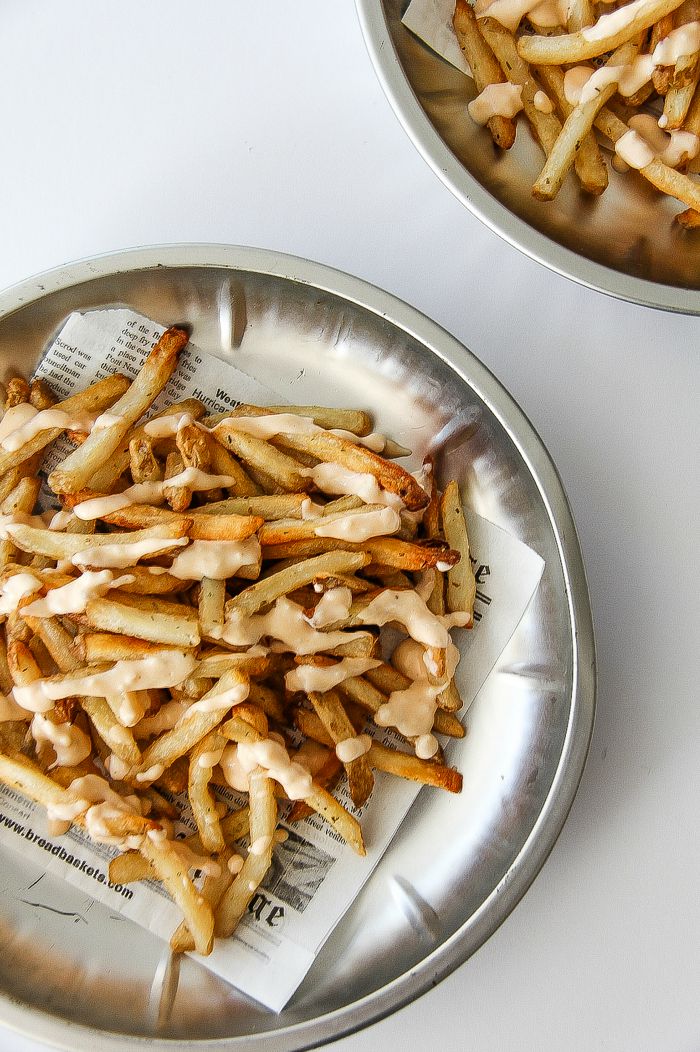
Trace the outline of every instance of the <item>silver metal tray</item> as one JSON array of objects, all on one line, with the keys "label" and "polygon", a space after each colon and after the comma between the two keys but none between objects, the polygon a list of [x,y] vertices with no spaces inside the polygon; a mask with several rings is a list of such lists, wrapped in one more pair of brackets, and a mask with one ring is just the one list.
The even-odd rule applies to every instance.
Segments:
[{"label": "silver metal tray", "polygon": [[355,0],[369,53],[386,95],[415,146],[454,195],[497,234],[535,260],[561,274],[597,290],[645,305],[692,314],[700,313],[700,238],[697,233],[683,231],[671,219],[684,206],[655,192],[636,172],[621,176],[610,168],[610,186],[600,198],[594,199],[578,191],[570,178],[553,202],[539,202],[532,197],[531,187],[542,166],[542,155],[524,124],[520,126],[516,143],[510,151],[496,152],[487,132],[473,124],[465,108],[476,92],[472,81],[426,47],[400,22],[409,0]]},{"label": "silver metal tray", "polygon": [[457,476],[475,509],[536,549],[547,563],[542,583],[502,659],[467,716],[468,732],[456,761],[468,775],[462,795],[455,797],[424,790],[361,896],[332,937],[289,1006],[279,1016],[264,1011],[191,960],[183,961],[177,985],[169,978],[163,944],[148,934],[27,863],[19,854],[7,853],[0,872],[0,1021],[36,1038],[65,1048],[103,1050],[123,1047],[280,1050],[308,1048],[363,1026],[419,996],[472,954],[506,917],[534,879],[562,827],[582,773],[593,723],[595,683],[592,625],[583,568],[571,514],[555,468],[526,417],[486,368],[451,336],[409,306],[355,278],[293,257],[242,248],[177,246],[134,251],[73,264],[28,281],[0,295],[0,360],[3,376],[10,368],[28,371],[70,310],[127,304],[165,324],[187,321],[199,346],[242,367],[295,401],[364,406],[374,411],[381,427],[409,446],[416,433],[434,434],[460,414],[477,415],[479,426],[455,437],[442,468]]}]

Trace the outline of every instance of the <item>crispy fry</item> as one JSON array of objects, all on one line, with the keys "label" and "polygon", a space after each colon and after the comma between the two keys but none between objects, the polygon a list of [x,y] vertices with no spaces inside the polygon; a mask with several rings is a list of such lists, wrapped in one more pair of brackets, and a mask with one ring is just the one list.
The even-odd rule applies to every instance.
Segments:
[{"label": "crispy fry", "polygon": [[618,28],[618,20],[613,19],[611,24],[603,21],[609,15],[603,14],[592,29],[556,36],[523,36],[518,43],[518,53],[526,62],[542,64],[555,64],[576,63],[602,55],[633,39],[660,19],[680,6],[682,0],[635,0],[629,18]]},{"label": "crispy fry", "polygon": [[[354,737],[355,730],[344,709],[337,693],[332,690],[323,693],[310,692],[309,698],[331,739],[334,746],[341,742]],[[362,755],[344,763],[348,778],[348,784],[351,797],[356,807],[362,807],[371,794],[374,782],[370,767],[366,755]]]},{"label": "crispy fry", "polygon": [[154,527],[132,532],[127,536],[112,534],[102,534],[86,537],[79,535],[65,534],[22,524],[9,525],[7,530],[16,546],[24,551],[45,555],[58,560],[72,559],[86,551],[121,543],[133,545],[141,541],[158,539],[163,541],[154,551],[147,552],[149,558],[166,553],[181,546],[180,540],[186,536],[190,527],[191,520],[179,517],[167,523]]},{"label": "crispy fry", "polygon": [[217,909],[215,929],[217,936],[224,937],[231,935],[270,866],[277,818],[277,806],[271,779],[258,770],[250,775],[250,849],[243,866],[231,885],[224,893]]},{"label": "crispy fry", "polygon": [[[488,84],[501,83],[506,79],[500,66],[480,32],[472,6],[464,0],[457,0],[453,17],[453,24],[460,47],[471,69],[478,92],[482,92]],[[511,118],[495,115],[488,120],[487,125],[495,144],[503,149],[509,149],[515,140],[516,128],[515,121]]]},{"label": "crispy fry", "polygon": [[353,571],[367,565],[370,557],[360,552],[337,551],[308,559],[266,578],[247,588],[227,604],[226,613],[229,618],[235,614],[239,616],[250,616],[283,595],[310,582],[319,574]]},{"label": "crispy fry", "polygon": [[441,513],[446,538],[452,547],[460,552],[460,561],[448,570],[447,594],[446,598],[449,611],[466,611],[473,617],[474,603],[476,592],[476,582],[471,564],[469,544],[466,525],[457,483],[453,481],[446,486],[442,500]]},{"label": "crispy fry", "polygon": [[[539,176],[533,187],[533,195],[541,200],[552,200],[559,191],[569,168],[573,165],[578,154],[583,140],[591,131],[595,118],[602,107],[617,90],[618,86],[617,80],[611,80],[598,90],[592,99],[580,103],[571,110]],[[632,60],[638,49],[636,44],[630,43],[618,48],[606,64],[613,72],[616,67],[623,67]]]},{"label": "crispy fry", "polygon": [[136,378],[124,395],[112,406],[111,414],[116,420],[109,426],[92,432],[84,443],[64,460],[59,468],[55,469],[49,478],[49,484],[55,492],[75,492],[85,487],[100,465],[116,451],[130,427],[145,413],[167,382],[175,368],[178,356],[189,339],[182,329],[172,328],[165,331],[149,355]]},{"label": "crispy fry", "polygon": [[118,601],[107,598],[92,599],[88,602],[85,613],[86,621],[91,628],[141,638],[152,642],[168,644],[181,647],[194,647],[199,643],[200,637],[195,610],[182,604],[167,604],[167,611],[158,605],[166,601],[144,596],[124,596]]},{"label": "crispy fry", "polygon": [[161,880],[174,900],[183,911],[188,928],[192,935],[196,951],[205,956],[211,953],[213,943],[214,919],[211,907],[197,890],[188,875],[187,864],[168,840],[151,839],[147,835],[143,840],[140,850],[152,866],[157,878]]}]

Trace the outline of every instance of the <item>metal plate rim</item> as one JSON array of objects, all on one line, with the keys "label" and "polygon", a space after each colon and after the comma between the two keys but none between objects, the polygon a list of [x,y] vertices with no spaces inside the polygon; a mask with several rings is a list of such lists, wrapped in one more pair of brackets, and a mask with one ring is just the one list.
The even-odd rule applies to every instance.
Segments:
[{"label": "metal plate rim", "polygon": [[[160,267],[208,267],[256,272],[311,286],[343,298],[379,316],[420,341],[432,353],[443,359],[482,398],[507,432],[530,470],[550,518],[562,564],[573,643],[573,685],[567,732],[550,790],[528,838],[506,875],[477,910],[453,935],[411,970],[366,997],[316,1019],[266,1033],[196,1042],[202,1052],[243,1047],[276,1052],[282,1047],[305,1050],[349,1034],[383,1018],[425,993],[472,955],[503,922],[529,888],[553,848],[572,805],[583,771],[593,730],[596,687],[593,624],[581,552],[570,508],[559,475],[540,437],[513,398],[480,360],[445,330],[402,300],[363,280],[321,264],[269,250],[217,244],[180,244],[125,250],[67,264],[28,279],[0,293],[0,319],[49,293],[114,273],[154,269]],[[92,1029],[29,1007],[0,992],[2,1023],[25,1036],[67,1049],[81,1049],[88,1037],[96,1052],[124,1048],[124,1035]],[[155,1052],[191,1047],[193,1041],[130,1037],[131,1047],[147,1046]]]},{"label": "metal plate rim", "polygon": [[533,226],[516,215],[487,191],[455,157],[425,114],[404,73],[391,37],[383,7],[375,0],[355,0],[358,17],[370,59],[385,95],[405,131],[421,155],[452,194],[482,222],[505,241],[541,265],[592,290],[642,306],[689,315],[700,314],[700,298],[693,290],[630,276],[574,252],[541,233]]}]

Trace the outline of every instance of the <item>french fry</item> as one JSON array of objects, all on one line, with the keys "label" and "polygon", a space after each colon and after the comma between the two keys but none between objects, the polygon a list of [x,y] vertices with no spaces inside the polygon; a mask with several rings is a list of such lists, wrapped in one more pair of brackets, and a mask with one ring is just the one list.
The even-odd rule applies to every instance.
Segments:
[{"label": "french fry", "polygon": [[[488,84],[501,83],[506,79],[500,66],[480,32],[472,6],[464,0],[457,0],[453,17],[453,24],[459,45],[471,69],[478,92],[482,92]],[[495,144],[503,149],[509,149],[515,140],[516,127],[514,119],[499,115],[495,115],[488,120],[487,125]]]},{"label": "french fry", "polygon": [[19,376],[13,376],[7,382],[6,387],[5,410],[9,409],[21,404],[30,402],[30,390],[29,385],[23,377]]},{"label": "french fry", "polygon": [[277,818],[277,807],[272,780],[260,771],[254,771],[250,777],[250,850],[239,873],[221,898],[216,915],[215,931],[218,937],[226,937],[232,934],[270,866]]},{"label": "french fry", "polygon": [[323,462],[336,463],[354,472],[373,475],[382,488],[400,497],[408,509],[412,511],[420,510],[428,504],[428,496],[413,476],[400,466],[381,457],[367,448],[357,446],[347,439],[323,431],[310,434],[287,434],[280,436],[280,441],[284,441],[285,446],[296,452],[308,453]]},{"label": "french fry", "polygon": [[444,531],[448,544],[460,552],[460,560],[449,569],[447,577],[447,606],[449,611],[467,611],[473,618],[474,604],[476,593],[476,582],[471,563],[469,544],[466,525],[457,483],[452,480],[445,489],[442,500],[441,511]]},{"label": "french fry", "polygon": [[[331,739],[334,746],[355,736],[355,730],[344,709],[337,693],[331,690],[323,693],[310,692],[309,698]],[[344,763],[348,778],[348,785],[351,797],[356,807],[362,807],[371,794],[374,782],[369,764],[365,755],[361,755]]]},{"label": "french fry", "polygon": [[156,605],[165,601],[149,597],[124,595],[119,601],[106,598],[91,599],[86,606],[85,615],[87,624],[94,629],[141,638],[152,642],[168,644],[184,648],[197,646],[200,640],[199,630],[195,610],[182,604],[166,604],[171,610],[166,611]]},{"label": "french fry", "polygon": [[[591,131],[595,118],[600,110],[618,89],[618,81],[613,79],[597,90],[593,98],[574,107],[567,117],[561,132],[554,144],[543,168],[533,187],[533,195],[540,200],[552,200],[559,191],[567,172],[574,163],[579,152],[582,141]],[[636,44],[630,43],[619,47],[605,65],[612,69],[625,66],[632,60],[638,49]]]},{"label": "french fry", "polygon": [[[120,374],[116,374],[95,383],[85,390],[56,404],[53,408],[65,412],[67,416],[98,413],[113,406],[113,404],[129,387],[129,380]],[[0,473],[15,467],[34,455],[41,452],[44,448],[61,435],[63,428],[51,428],[39,432],[16,450],[11,451],[0,449]]]},{"label": "french fry", "polygon": [[217,428],[214,436],[221,445],[251,468],[261,471],[284,490],[295,493],[307,490],[310,486],[310,480],[301,473],[301,465],[296,461],[267,442],[227,426],[225,419]]},{"label": "french fry", "polygon": [[93,430],[85,442],[62,462],[60,468],[56,468],[49,478],[49,484],[56,493],[75,492],[85,487],[100,465],[116,451],[130,427],[145,413],[167,382],[176,366],[178,356],[188,340],[188,335],[182,329],[172,328],[165,331],[147,358],[137,376],[127,391],[111,408],[111,413],[115,420],[110,426],[97,430]]},{"label": "french fry", "polygon": [[260,581],[241,592],[226,605],[227,618],[234,616],[250,616],[285,594],[311,582],[317,575],[325,573],[351,572],[367,565],[369,557],[361,552],[336,551],[310,558]]},{"label": "french fry", "polygon": [[601,16],[595,26],[572,33],[555,36],[522,36],[518,43],[518,53],[526,62],[540,64],[557,64],[578,63],[604,54],[632,40],[659,20],[679,7],[683,0],[634,0],[630,5],[630,17],[620,26],[619,18],[606,22],[607,14]]},{"label": "french fry", "polygon": [[65,534],[19,523],[7,526],[7,531],[16,547],[24,551],[47,556],[58,561],[71,559],[87,550],[99,549],[118,544],[135,544],[141,541],[157,539],[163,542],[153,551],[148,552],[149,558],[168,553],[172,549],[181,547],[181,539],[187,535],[191,520],[178,517],[167,523],[154,527],[132,532],[128,536],[113,534],[96,534],[87,538],[80,535]]},{"label": "french fry", "polygon": [[163,477],[163,468],[155,456],[151,439],[146,434],[131,440],[129,444],[130,468],[132,478],[134,483],[161,481]]},{"label": "french fry", "polygon": [[523,111],[531,126],[536,138],[546,155],[550,153],[561,131],[562,125],[555,113],[542,112],[535,104],[535,97],[540,89],[533,77],[527,63],[519,52],[519,47],[510,31],[490,16],[478,19],[480,30],[511,82],[522,86],[522,95]]},{"label": "french fry", "polygon": [[212,732],[199,741],[190,751],[189,762],[188,796],[202,845],[207,852],[216,853],[223,851],[225,846],[224,836],[222,831],[216,806],[216,801],[209,787],[213,768],[216,764],[227,741],[220,733]]},{"label": "french fry", "polygon": [[352,432],[362,437],[370,433],[372,426],[371,418],[368,413],[360,410],[335,408],[320,406],[289,406],[285,405],[261,407],[248,404],[243,404],[232,411],[231,416],[260,416],[265,415],[288,414],[304,417],[312,420],[314,424],[325,429],[340,429]]},{"label": "french fry", "polygon": [[[142,438],[148,434],[145,430],[146,423],[132,428],[127,432],[118,448],[108,461],[102,464],[91,478],[89,484],[92,489],[98,492],[109,492],[117,481],[129,468],[131,460],[130,451],[130,445],[133,440]],[[204,416],[205,408],[199,399],[186,399],[154,414],[150,417],[148,422],[168,416],[175,416],[179,419],[184,415],[196,420]]]},{"label": "french fry", "polygon": [[204,956],[210,954],[213,946],[214,918],[211,907],[197,890],[189,877],[186,864],[176,850],[166,840],[152,839],[145,835],[140,850],[153,868],[157,879],[161,880],[174,900],[184,913],[186,922],[193,939],[195,950]]},{"label": "french fry", "polygon": [[436,543],[431,545],[408,542],[391,537],[372,538],[360,543],[355,543],[328,537],[315,537],[276,545],[266,545],[263,549],[263,558],[273,560],[290,558],[295,559],[320,555],[324,553],[340,552],[365,554],[372,563],[405,571],[413,572],[435,567],[438,563],[455,564],[459,557],[457,552],[448,549],[447,545]]},{"label": "french fry", "polygon": [[160,779],[164,770],[171,766],[173,762],[186,754],[221,723],[228,711],[235,702],[231,700],[226,708],[220,707],[215,700],[221,695],[228,696],[236,687],[239,700],[243,700],[247,695],[250,682],[245,674],[236,669],[231,669],[223,675],[202,700],[208,700],[214,707],[210,709],[202,708],[177,725],[173,730],[165,732],[150,745],[144,753],[140,770],[135,777],[145,785]]}]

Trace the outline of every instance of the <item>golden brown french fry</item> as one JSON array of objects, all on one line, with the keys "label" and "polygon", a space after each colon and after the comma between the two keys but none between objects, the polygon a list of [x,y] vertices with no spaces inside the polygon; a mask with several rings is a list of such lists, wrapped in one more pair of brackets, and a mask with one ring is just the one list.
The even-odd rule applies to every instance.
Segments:
[{"label": "golden brown french fry", "polygon": [[[700,211],[700,185],[687,177],[682,173],[670,168],[655,157],[649,164],[639,170],[641,176],[661,191],[677,199],[692,209]],[[595,122],[596,127],[614,144],[630,129],[608,107],[604,107],[598,115]]]},{"label": "golden brown french fry", "polygon": [[58,400],[56,396],[46,381],[40,378],[36,378],[31,381],[29,388],[29,401],[33,407],[40,411],[55,406]]},{"label": "golden brown french fry", "polygon": [[[464,0],[457,0],[453,17],[453,24],[459,45],[471,69],[478,92],[482,92],[488,84],[501,83],[506,79],[500,66],[488,45],[480,33],[472,6]],[[503,149],[509,149],[515,140],[516,124],[512,118],[496,115],[488,120],[487,125],[495,144]]]},{"label": "golden brown french fry", "polygon": [[310,480],[301,473],[302,468],[299,463],[267,442],[237,430],[231,426],[224,420],[218,426],[214,436],[223,447],[240,459],[251,468],[261,471],[284,490],[296,493],[310,489]]},{"label": "golden brown french fry", "polygon": [[[355,737],[355,730],[345,711],[338,695],[335,691],[331,690],[323,693],[310,692],[308,696],[316,712],[332,740],[334,746],[341,742]],[[343,763],[348,777],[348,786],[352,800],[356,807],[362,807],[372,792],[374,781],[366,755],[360,755],[356,758]]]},{"label": "golden brown french fry", "polygon": [[285,594],[311,582],[317,576],[325,573],[352,572],[368,564],[370,557],[362,552],[355,553],[341,550],[320,555],[314,558],[307,559],[270,576],[245,589],[227,603],[226,610],[227,618],[234,616],[250,616]]},{"label": "golden brown french fry", "polygon": [[323,553],[340,552],[365,554],[372,563],[405,571],[417,571],[435,567],[438,563],[455,564],[459,558],[458,552],[449,549],[446,544],[435,543],[427,544],[416,544],[391,537],[372,538],[360,543],[355,543],[327,537],[316,537],[277,545],[267,545],[263,547],[263,558],[271,560],[317,556]]},{"label": "golden brown french fry", "polygon": [[277,807],[272,780],[261,771],[253,771],[250,777],[249,803],[250,815],[250,846],[248,855],[239,873],[221,898],[216,914],[215,933],[221,937],[227,937],[233,933],[270,866],[274,841],[274,834],[277,821]]},{"label": "golden brown french fry", "polygon": [[447,577],[447,607],[449,611],[466,611],[473,617],[474,603],[476,592],[476,582],[471,562],[467,530],[458,485],[452,480],[446,487],[442,497],[441,510],[444,531],[448,544],[460,552],[460,561],[449,569]]},{"label": "golden brown french fry", "polygon": [[87,604],[85,612],[86,623],[94,629],[141,638],[152,642],[168,644],[184,648],[197,646],[201,639],[195,610],[183,604],[167,603],[154,597],[124,595],[118,600],[103,598],[92,599]]},{"label": "golden brown french fry", "polygon": [[84,488],[102,463],[116,452],[129,429],[146,411],[166,384],[176,366],[178,357],[188,340],[188,335],[182,329],[170,328],[165,331],[150,353],[129,389],[111,408],[111,414],[115,419],[110,426],[93,431],[82,445],[65,459],[50,475],[49,484],[54,491],[72,493]]},{"label": "golden brown french fry", "polygon": [[695,92],[700,74],[700,65],[698,53],[683,56],[676,62],[674,80],[669,87],[665,97],[663,115],[665,131],[682,128]]},{"label": "golden brown french fry", "polygon": [[522,36],[518,42],[518,53],[527,62],[541,64],[558,64],[576,63],[602,55],[633,39],[660,19],[680,6],[683,0],[637,0],[631,6],[630,17],[621,23],[620,17],[606,21],[610,16],[604,13],[593,26],[576,32],[555,36]]},{"label": "golden brown french fry", "polygon": [[158,737],[145,751],[137,781],[146,784],[160,780],[164,770],[171,766],[175,760],[184,755],[221,723],[232,706],[244,700],[250,687],[248,677],[238,669],[229,669],[198,704],[200,708],[184,719],[174,728]]},{"label": "golden brown french fry", "polygon": [[214,766],[218,763],[227,740],[224,736],[216,732],[212,732],[200,740],[190,751],[189,762],[188,796],[202,845],[207,852],[216,853],[223,851],[225,846],[224,836],[221,827],[215,799],[209,786]]},{"label": "golden brown french fry", "polygon": [[163,468],[154,454],[152,441],[148,435],[144,435],[131,440],[129,444],[130,467],[133,483],[161,481],[163,477]]},{"label": "golden brown french fry", "polygon": [[[218,874],[206,875],[202,886],[201,893],[203,897],[209,904],[215,916],[220,902],[224,894],[232,884],[234,878],[229,866],[229,861],[235,853],[228,848],[224,848],[222,852],[213,856],[211,860],[218,865],[220,870]],[[186,921],[183,920],[171,938],[170,945],[173,952],[178,953],[190,952],[195,949],[195,942]]]},{"label": "golden brown french fry", "polygon": [[535,106],[535,97],[541,89],[533,77],[527,64],[520,55],[514,38],[511,32],[493,18],[485,17],[478,20],[480,30],[511,82],[522,86],[522,95],[523,111],[538,141],[546,155],[550,153],[561,131],[561,123],[555,114],[543,112]]},{"label": "golden brown french fry", "polygon": [[25,379],[19,375],[9,378],[6,385],[5,410],[12,408],[20,404],[28,403],[30,399],[30,390],[29,385]]},{"label": "golden brown french fry", "polygon": [[226,592],[225,582],[221,580],[215,580],[205,577],[200,583],[198,612],[200,628],[202,635],[211,635],[212,631],[224,625],[224,608]]},{"label": "golden brown french fry", "polygon": [[[41,483],[41,479],[25,477],[20,480],[15,488],[4,500],[0,509],[3,515],[12,516],[18,514],[27,514],[33,510],[39,491]],[[16,560],[17,551],[20,546],[15,543],[10,530],[10,537],[0,540],[0,570],[10,563]]]},{"label": "golden brown french fry", "polygon": [[171,896],[183,912],[197,952],[205,956],[211,953],[213,944],[214,918],[211,907],[197,890],[188,875],[187,866],[182,857],[168,840],[153,839],[147,835],[143,839],[140,849],[153,868],[157,879],[161,880]]},{"label": "golden brown french fry", "polygon": [[326,431],[307,434],[286,434],[279,436],[279,441],[284,443],[285,447],[297,452],[310,454],[323,462],[336,463],[354,472],[373,475],[382,488],[399,496],[408,509],[412,511],[420,510],[427,505],[429,497],[413,476],[399,465],[384,459],[377,454],[366,448]]},{"label": "golden brown french fry", "polygon": [[[146,435],[145,424],[130,428],[115,452],[95,473],[90,480],[89,484],[91,488],[97,492],[110,492],[117,481],[130,467],[130,444],[134,439],[138,439]],[[153,420],[168,416],[175,416],[179,420],[184,414],[196,420],[204,416],[205,409],[201,401],[194,399],[186,399],[154,414],[149,419],[149,423]]]},{"label": "golden brown french fry", "polygon": [[260,407],[249,404],[242,404],[232,411],[229,415],[236,417],[287,414],[304,417],[312,420],[314,424],[325,429],[340,429],[352,432],[361,437],[365,436],[370,433],[372,426],[371,417],[364,411],[352,409],[343,409],[319,406],[289,406],[285,405]]},{"label": "golden brown french fry", "polygon": [[[596,91],[593,98],[577,105],[570,112],[558,137],[532,190],[534,196],[540,200],[552,200],[559,191],[566,175],[579,154],[581,142],[591,131],[595,118],[600,110],[618,89],[618,80],[610,80]],[[637,43],[628,43],[617,49],[605,65],[610,72],[623,67],[631,62],[638,50]]]},{"label": "golden brown french fry", "polygon": [[[129,380],[124,376],[116,374],[95,383],[85,390],[56,404],[54,408],[63,411],[69,416],[81,413],[88,414],[98,413],[109,408],[129,388]],[[62,434],[64,428],[51,428],[38,433],[16,450],[11,451],[0,449],[0,474],[18,465],[39,452]]]},{"label": "golden brown french fry", "polygon": [[116,534],[96,534],[88,537],[57,532],[22,524],[8,525],[7,530],[16,546],[22,550],[34,554],[45,555],[58,560],[68,560],[88,550],[92,551],[115,545],[134,545],[142,541],[163,540],[155,549],[146,553],[148,558],[167,553],[173,549],[181,547],[181,539],[186,537],[191,523],[190,519],[178,517],[167,523],[133,532],[127,536]]}]

